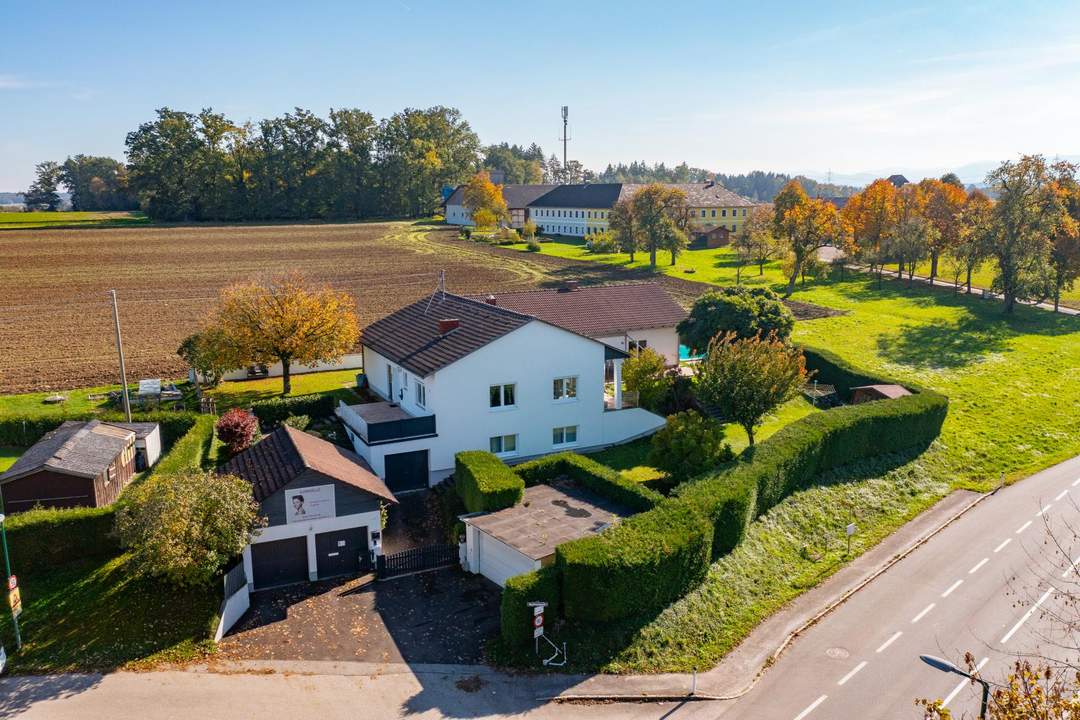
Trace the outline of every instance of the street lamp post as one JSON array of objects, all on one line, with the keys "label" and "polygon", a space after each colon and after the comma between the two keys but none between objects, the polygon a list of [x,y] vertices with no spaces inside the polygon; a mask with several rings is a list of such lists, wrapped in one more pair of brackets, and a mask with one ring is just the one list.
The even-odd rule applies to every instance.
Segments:
[{"label": "street lamp post", "polygon": [[951,662],[934,656],[926,655],[920,655],[920,660],[934,668],[943,672],[956,674],[964,677],[981,684],[982,688],[982,694],[981,707],[979,717],[980,720],[985,720],[988,706],[989,694],[989,682],[963,670]]}]

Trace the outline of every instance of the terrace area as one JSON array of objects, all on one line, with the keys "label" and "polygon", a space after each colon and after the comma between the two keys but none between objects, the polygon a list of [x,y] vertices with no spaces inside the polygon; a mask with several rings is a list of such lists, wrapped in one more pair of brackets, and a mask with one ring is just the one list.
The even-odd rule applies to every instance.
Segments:
[{"label": "terrace area", "polygon": [[436,435],[436,415],[414,416],[399,406],[385,401],[365,403],[348,405],[342,402],[338,407],[336,413],[349,429],[363,440],[364,444],[373,445]]}]

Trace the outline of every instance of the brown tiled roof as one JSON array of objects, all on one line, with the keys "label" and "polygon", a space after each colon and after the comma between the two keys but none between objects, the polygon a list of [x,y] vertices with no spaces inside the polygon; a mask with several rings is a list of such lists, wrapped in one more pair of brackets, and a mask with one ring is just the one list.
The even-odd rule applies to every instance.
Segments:
[{"label": "brown tiled roof", "polygon": [[95,420],[85,421],[67,421],[45,435],[22,455],[7,471],[0,475],[0,483],[43,469],[83,477],[92,478],[102,474],[134,439],[135,434],[132,430],[116,425]]},{"label": "brown tiled roof", "polygon": [[851,391],[860,390],[868,390],[879,395],[883,398],[888,399],[894,399],[906,396],[912,393],[902,386],[894,384],[872,384],[870,385],[850,387]]},{"label": "brown tiled roof", "polygon": [[687,316],[687,312],[673,300],[661,286],[655,283],[620,284],[544,289],[493,294],[496,306],[533,316],[548,323],[594,338],[615,335],[644,329],[673,327]]},{"label": "brown tiled roof", "polygon": [[[433,297],[423,299],[401,309],[367,326],[363,331],[361,339],[362,344],[419,376],[424,377],[466,356],[504,335],[525,325],[535,318],[504,308],[495,307],[476,300],[438,291]],[[460,326],[445,333],[440,333],[439,320],[457,319]]]},{"label": "brown tiled roof", "polygon": [[233,457],[221,468],[220,472],[239,476],[252,483],[254,498],[260,502],[270,496],[309,469],[358,488],[391,502],[397,502],[395,497],[382,480],[377,477],[361,457],[339,446],[290,427],[283,425],[252,446]]},{"label": "brown tiled roof", "polygon": [[526,489],[521,503],[505,509],[479,516],[465,518],[465,522],[505,543],[534,560],[539,560],[551,555],[559,544],[600,532],[631,512],[625,508],[586,491],[568,484],[538,485]]}]

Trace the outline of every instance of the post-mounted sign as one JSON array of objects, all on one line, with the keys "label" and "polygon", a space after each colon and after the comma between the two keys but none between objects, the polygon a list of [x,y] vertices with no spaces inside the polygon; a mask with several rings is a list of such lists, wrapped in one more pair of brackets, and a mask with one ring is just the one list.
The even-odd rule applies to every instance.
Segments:
[{"label": "post-mounted sign", "polygon": [[10,575],[8,579],[8,590],[14,590],[18,587],[17,578],[15,575]]},{"label": "post-mounted sign", "polygon": [[19,589],[17,587],[9,591],[8,596],[9,607],[11,608],[12,616],[17,618],[21,614],[22,608],[20,593]]}]

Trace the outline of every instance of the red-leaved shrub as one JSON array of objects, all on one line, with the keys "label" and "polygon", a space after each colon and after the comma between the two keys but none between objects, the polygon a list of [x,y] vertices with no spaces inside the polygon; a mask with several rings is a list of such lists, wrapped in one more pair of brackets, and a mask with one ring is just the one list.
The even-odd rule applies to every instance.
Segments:
[{"label": "red-leaved shrub", "polygon": [[235,407],[223,414],[215,425],[216,434],[219,440],[225,444],[230,454],[236,454],[251,446],[258,432],[258,420],[252,413]]}]

